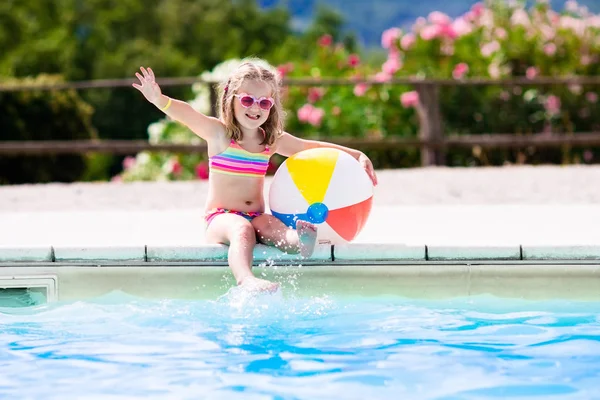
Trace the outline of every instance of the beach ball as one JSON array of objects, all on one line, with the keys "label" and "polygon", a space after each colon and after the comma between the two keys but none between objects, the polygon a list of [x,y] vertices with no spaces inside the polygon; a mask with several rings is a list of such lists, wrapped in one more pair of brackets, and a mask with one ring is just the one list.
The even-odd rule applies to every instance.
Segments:
[{"label": "beach ball", "polygon": [[326,148],[316,148],[302,151],[291,156],[284,161],[273,176],[269,191],[269,207],[272,214],[290,227],[295,228],[297,220],[309,221],[317,226],[317,238],[320,243],[328,242],[333,244],[350,242],[358,235],[368,220],[372,205],[373,193],[373,183],[359,162],[347,153],[336,149]]}]

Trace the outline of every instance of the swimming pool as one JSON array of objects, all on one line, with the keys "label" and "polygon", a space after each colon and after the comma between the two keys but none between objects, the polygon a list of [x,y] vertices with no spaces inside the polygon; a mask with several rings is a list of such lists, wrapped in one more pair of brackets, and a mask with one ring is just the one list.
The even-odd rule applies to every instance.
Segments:
[{"label": "swimming pool", "polygon": [[56,278],[55,302],[44,303],[44,292],[21,293],[21,303],[4,304],[0,316],[0,398],[164,398],[333,399],[400,398],[423,399],[535,398],[587,399],[600,396],[600,294],[598,264],[541,264],[533,265],[442,263],[390,265],[333,265],[256,268],[258,273],[282,281],[282,290],[274,295],[245,296],[234,288],[228,268],[207,266],[141,265],[98,266],[82,265],[9,266],[2,269],[4,276],[23,274]]}]

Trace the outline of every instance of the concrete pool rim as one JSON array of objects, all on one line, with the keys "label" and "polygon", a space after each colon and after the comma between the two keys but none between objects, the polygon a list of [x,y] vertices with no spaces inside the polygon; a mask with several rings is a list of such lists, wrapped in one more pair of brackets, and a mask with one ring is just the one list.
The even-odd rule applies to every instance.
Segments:
[{"label": "concrete pool rim", "polygon": [[[470,263],[474,262],[519,264],[538,263],[596,263],[600,262],[600,245],[499,245],[495,246],[483,245],[462,245],[458,246],[366,243],[352,243],[339,245],[318,244],[312,257],[304,260],[298,255],[284,253],[273,247],[258,244],[254,250],[254,264],[259,265],[267,263],[282,264],[323,265],[401,263],[419,264],[424,263]],[[157,245],[149,244],[118,246],[78,246],[52,245],[40,246],[0,246],[0,266],[49,263],[66,264],[80,263],[101,265],[132,264],[151,265],[155,264],[220,265],[227,265],[227,246],[203,244],[195,245]]]}]

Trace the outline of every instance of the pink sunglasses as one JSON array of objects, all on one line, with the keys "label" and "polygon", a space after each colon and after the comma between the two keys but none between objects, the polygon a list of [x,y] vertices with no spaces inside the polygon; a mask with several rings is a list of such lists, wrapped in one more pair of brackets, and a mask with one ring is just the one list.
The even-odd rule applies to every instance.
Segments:
[{"label": "pink sunglasses", "polygon": [[245,94],[235,94],[234,96],[239,99],[241,104],[244,108],[248,108],[252,106],[255,102],[258,103],[259,107],[264,110],[269,110],[273,107],[274,103],[274,99],[267,97],[262,97],[258,99],[251,95]]}]

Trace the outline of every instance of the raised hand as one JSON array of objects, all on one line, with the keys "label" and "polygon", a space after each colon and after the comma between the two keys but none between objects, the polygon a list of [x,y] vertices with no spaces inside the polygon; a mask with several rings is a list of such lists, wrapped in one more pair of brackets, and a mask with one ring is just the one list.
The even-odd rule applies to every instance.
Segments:
[{"label": "raised hand", "polygon": [[137,72],[135,74],[139,80],[141,84],[133,83],[132,86],[141,92],[148,101],[155,105],[160,98],[162,93],[160,87],[155,81],[155,77],[154,73],[150,67],[146,70],[143,66],[140,69],[143,75]]}]

